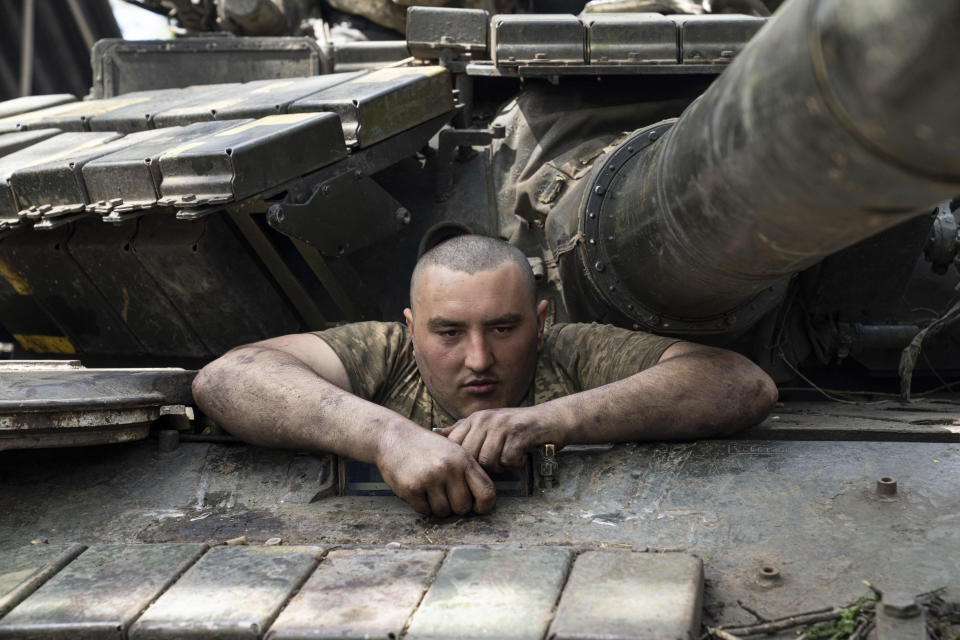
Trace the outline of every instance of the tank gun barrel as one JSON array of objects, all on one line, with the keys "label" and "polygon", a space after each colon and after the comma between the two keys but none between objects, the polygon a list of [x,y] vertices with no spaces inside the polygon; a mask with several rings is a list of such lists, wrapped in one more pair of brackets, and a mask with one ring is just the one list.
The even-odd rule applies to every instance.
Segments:
[{"label": "tank gun barrel", "polygon": [[649,327],[672,318],[674,329],[697,331],[697,325],[718,331],[764,311],[764,291],[830,254],[903,221],[960,192],[960,86],[954,71],[960,63],[960,2],[941,0],[920,5],[910,0],[791,0],[775,15],[712,86],[674,123],[639,131],[602,159],[579,205],[580,227],[586,241],[580,245],[579,261],[599,302]]}]

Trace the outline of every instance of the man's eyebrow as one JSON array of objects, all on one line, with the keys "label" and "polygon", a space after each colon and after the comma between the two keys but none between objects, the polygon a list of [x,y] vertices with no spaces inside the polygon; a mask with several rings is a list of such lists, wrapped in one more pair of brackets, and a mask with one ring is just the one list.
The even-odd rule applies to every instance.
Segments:
[{"label": "man's eyebrow", "polygon": [[430,330],[437,330],[443,328],[461,326],[464,324],[458,321],[441,317],[433,317],[428,320],[427,327]]},{"label": "man's eyebrow", "polygon": [[516,313],[510,313],[486,321],[483,323],[487,326],[510,324],[515,324],[521,322],[523,318],[522,314]]},{"label": "man's eyebrow", "polygon": [[[464,322],[452,319],[441,317],[433,317],[428,320],[427,325],[428,330],[436,331],[453,327],[459,327],[464,326]],[[523,320],[523,315],[518,313],[510,313],[487,320],[482,323],[486,326],[492,326],[512,324],[517,324]]]}]

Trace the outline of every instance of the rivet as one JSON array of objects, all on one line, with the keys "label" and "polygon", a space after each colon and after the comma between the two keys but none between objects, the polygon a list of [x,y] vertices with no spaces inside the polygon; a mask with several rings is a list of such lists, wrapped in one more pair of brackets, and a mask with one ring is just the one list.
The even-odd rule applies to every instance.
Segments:
[{"label": "rivet", "polygon": [[596,271],[600,272],[604,272],[605,266],[601,261],[597,261],[594,266]]},{"label": "rivet", "polygon": [[615,291],[615,287],[614,285],[610,285],[609,284],[608,289],[610,292],[614,292]]},{"label": "rivet", "polygon": [[878,496],[889,497],[896,495],[898,488],[897,482],[894,478],[885,476],[878,479],[876,483],[876,492]]},{"label": "rivet", "polygon": [[597,185],[594,190],[594,192],[598,195],[602,196],[605,192],[605,188],[601,185]]},{"label": "rivet", "polygon": [[776,567],[770,566],[764,566],[759,569],[757,576],[759,583],[764,586],[774,586],[779,583],[781,577],[780,572]]},{"label": "rivet", "polygon": [[596,214],[591,212],[591,213],[588,214],[588,216],[590,219],[594,219],[596,218]]},{"label": "rivet", "polygon": [[648,138],[650,141],[655,141],[659,137],[659,133],[655,130],[650,132],[649,131]]},{"label": "rivet", "polygon": [[634,305],[630,304],[627,305],[628,310],[632,310],[631,311],[634,309]]},{"label": "rivet", "polygon": [[634,152],[634,148],[631,146],[627,146],[626,149],[627,152],[632,154]]}]

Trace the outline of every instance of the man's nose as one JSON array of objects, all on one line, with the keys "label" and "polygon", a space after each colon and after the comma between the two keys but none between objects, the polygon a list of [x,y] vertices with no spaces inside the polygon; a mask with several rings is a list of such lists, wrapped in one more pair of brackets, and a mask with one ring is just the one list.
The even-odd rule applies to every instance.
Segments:
[{"label": "man's nose", "polygon": [[482,332],[478,332],[470,335],[467,345],[467,350],[465,358],[465,367],[476,372],[481,372],[488,369],[494,364],[495,358],[488,342]]}]

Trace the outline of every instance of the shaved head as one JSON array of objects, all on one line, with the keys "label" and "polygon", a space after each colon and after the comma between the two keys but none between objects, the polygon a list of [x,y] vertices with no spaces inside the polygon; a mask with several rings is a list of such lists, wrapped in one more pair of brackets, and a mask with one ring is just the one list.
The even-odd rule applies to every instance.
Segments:
[{"label": "shaved head", "polygon": [[442,267],[451,271],[472,274],[483,271],[493,271],[505,264],[514,264],[518,269],[525,287],[529,290],[531,305],[536,305],[536,285],[534,275],[525,255],[517,248],[500,239],[478,235],[459,235],[445,241],[426,252],[418,261],[411,277],[410,292],[411,308],[416,306],[417,288],[425,270],[430,267]]}]

